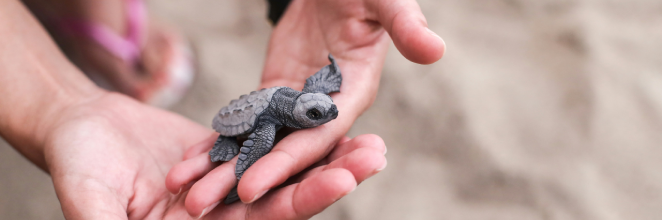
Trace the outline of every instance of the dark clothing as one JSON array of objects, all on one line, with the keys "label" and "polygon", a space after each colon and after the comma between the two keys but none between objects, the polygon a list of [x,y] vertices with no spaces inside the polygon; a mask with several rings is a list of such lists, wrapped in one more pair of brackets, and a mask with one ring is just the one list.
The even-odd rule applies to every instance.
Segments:
[{"label": "dark clothing", "polygon": [[274,26],[276,25],[284,13],[288,6],[291,1],[292,0],[268,0],[269,6],[268,18],[269,18]]}]

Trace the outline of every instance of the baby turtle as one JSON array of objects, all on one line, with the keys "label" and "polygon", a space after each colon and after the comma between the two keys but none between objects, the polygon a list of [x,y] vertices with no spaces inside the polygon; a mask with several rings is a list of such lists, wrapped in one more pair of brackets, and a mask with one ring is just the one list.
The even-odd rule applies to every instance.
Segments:
[{"label": "baby turtle", "polygon": [[[260,158],[269,153],[272,148],[276,131],[283,127],[289,127],[299,129],[316,127],[326,123],[336,118],[338,114],[337,108],[328,94],[334,92],[339,92],[342,80],[341,72],[333,57],[329,55],[330,65],[324,67],[319,71],[307,79],[302,92],[297,91],[288,87],[275,87],[262,89],[258,91],[254,91],[247,95],[243,95],[238,99],[231,101],[229,105],[220,110],[213,120],[212,126],[220,135],[209,153],[212,162],[228,161],[238,154],[238,159],[235,169],[235,173],[238,182],[246,170]],[[225,203],[229,204],[239,199],[235,187],[225,199]],[[237,143],[237,138],[246,138],[241,148]]]}]

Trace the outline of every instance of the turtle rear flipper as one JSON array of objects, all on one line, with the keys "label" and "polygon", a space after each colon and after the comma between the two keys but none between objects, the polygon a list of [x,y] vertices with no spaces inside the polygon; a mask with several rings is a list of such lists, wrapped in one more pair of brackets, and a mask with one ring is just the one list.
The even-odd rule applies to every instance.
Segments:
[{"label": "turtle rear flipper", "polygon": [[324,67],[316,73],[307,79],[302,91],[305,93],[319,93],[328,94],[334,92],[339,92],[342,81],[342,77],[340,69],[333,56],[330,53],[328,59],[331,61],[331,64]]},{"label": "turtle rear flipper", "polygon": [[228,205],[233,203],[239,200],[241,200],[240,199],[237,192],[237,186],[235,186],[229,193],[226,197],[224,201],[224,204]]},{"label": "turtle rear flipper", "polygon": [[239,147],[236,141],[236,137],[227,137],[220,135],[209,154],[212,162],[224,161],[228,161],[232,159],[236,155],[239,153]]}]

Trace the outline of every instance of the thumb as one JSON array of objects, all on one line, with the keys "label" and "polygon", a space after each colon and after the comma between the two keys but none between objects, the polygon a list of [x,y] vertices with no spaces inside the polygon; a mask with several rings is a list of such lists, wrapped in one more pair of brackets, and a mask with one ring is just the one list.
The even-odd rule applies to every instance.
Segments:
[{"label": "thumb", "polygon": [[402,55],[411,61],[422,64],[430,64],[435,62],[441,58],[445,51],[445,43],[439,36],[428,28],[426,19],[422,13],[419,4],[414,0],[368,0],[368,4],[374,10],[376,10],[377,20],[382,25],[392,38],[395,45]]}]

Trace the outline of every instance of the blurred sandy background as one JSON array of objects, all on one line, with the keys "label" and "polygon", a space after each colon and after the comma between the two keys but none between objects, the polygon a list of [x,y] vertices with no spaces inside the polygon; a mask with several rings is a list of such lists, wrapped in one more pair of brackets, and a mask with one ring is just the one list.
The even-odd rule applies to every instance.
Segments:
[{"label": "blurred sandy background", "polygon": [[[662,219],[662,75],[662,0],[419,0],[431,28],[445,39],[449,49],[441,62],[427,66],[414,64],[404,59],[393,46],[388,56],[381,83],[381,88],[374,106],[357,121],[349,135],[376,133],[385,139],[388,149],[388,169],[362,184],[353,193],[313,219],[584,219],[588,220],[635,219]],[[230,100],[257,87],[270,27],[265,18],[266,4],[261,0],[161,0],[149,2],[154,14],[184,30],[196,42],[201,62],[201,72],[191,92],[174,110],[207,126],[214,113]],[[0,219],[63,219],[49,177],[28,162],[3,142],[0,146]]]}]

